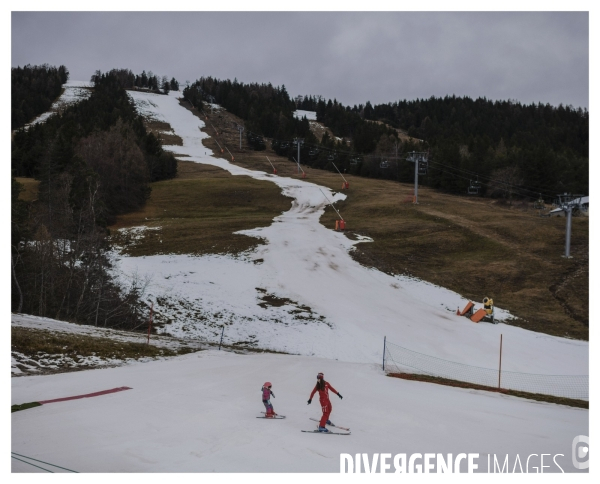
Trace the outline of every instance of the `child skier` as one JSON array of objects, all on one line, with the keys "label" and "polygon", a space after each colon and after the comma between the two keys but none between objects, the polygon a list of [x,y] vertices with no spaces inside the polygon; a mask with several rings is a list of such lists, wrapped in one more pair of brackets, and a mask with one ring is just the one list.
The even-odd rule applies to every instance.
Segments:
[{"label": "child skier", "polygon": [[324,380],[324,374],[320,372],[317,376],[317,383],[310,395],[308,402],[310,404],[315,393],[318,391],[323,414],[319,424],[319,432],[330,432],[324,425],[333,425],[329,419],[332,410],[332,406],[328,394],[329,389],[338,396],[342,400],[342,395],[333,388],[329,383]]},{"label": "child skier", "polygon": [[271,390],[272,384],[269,382],[265,382],[261,390],[262,392],[262,400],[264,405],[266,409],[265,417],[272,418],[278,415],[274,412],[273,407],[270,401],[270,396],[276,397]]}]

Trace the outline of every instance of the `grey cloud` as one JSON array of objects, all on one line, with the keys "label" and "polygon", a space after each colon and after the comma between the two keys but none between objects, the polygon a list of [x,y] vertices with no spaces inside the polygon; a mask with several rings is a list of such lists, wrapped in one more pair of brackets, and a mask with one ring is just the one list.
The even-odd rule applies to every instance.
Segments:
[{"label": "grey cloud", "polygon": [[137,73],[145,69],[160,75],[174,76],[182,81],[209,75],[249,82],[270,82],[276,85],[285,84],[290,94],[320,94],[351,105],[370,101],[375,103],[453,94],[496,99],[516,99],[526,103],[539,102],[587,107],[589,94],[589,14],[583,12],[180,12],[12,12],[12,65],[48,63],[67,65],[74,79],[88,79],[95,69],[105,71],[115,67],[127,67]]}]

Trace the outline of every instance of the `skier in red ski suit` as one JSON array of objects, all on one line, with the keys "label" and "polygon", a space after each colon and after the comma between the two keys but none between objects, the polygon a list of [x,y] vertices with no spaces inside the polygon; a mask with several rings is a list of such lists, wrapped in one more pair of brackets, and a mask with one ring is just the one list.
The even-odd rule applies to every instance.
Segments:
[{"label": "skier in red ski suit", "polygon": [[329,383],[325,381],[323,373],[319,373],[317,376],[317,383],[310,395],[308,402],[310,404],[315,393],[318,391],[323,414],[319,424],[319,431],[324,432],[328,432],[328,429],[324,426],[327,424],[332,425],[329,419],[332,409],[332,405],[329,399],[328,392],[330,390],[337,395],[341,399],[343,398],[341,394],[334,389]]}]

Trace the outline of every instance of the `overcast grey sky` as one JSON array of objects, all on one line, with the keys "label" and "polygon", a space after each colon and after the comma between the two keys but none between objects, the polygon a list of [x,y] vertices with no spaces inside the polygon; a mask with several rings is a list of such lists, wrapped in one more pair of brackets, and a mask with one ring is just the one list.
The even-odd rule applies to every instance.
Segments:
[{"label": "overcast grey sky", "polygon": [[12,12],[12,30],[11,65],[39,64],[66,65],[73,80],[88,80],[95,69],[128,68],[137,74],[144,70],[176,78],[181,82],[206,76],[285,85],[290,95],[317,94],[351,105],[367,102],[378,103],[435,96],[455,95],[496,99],[515,99],[525,103],[538,102],[588,107],[589,85],[589,17],[587,12],[386,12],[380,13],[308,12]]}]

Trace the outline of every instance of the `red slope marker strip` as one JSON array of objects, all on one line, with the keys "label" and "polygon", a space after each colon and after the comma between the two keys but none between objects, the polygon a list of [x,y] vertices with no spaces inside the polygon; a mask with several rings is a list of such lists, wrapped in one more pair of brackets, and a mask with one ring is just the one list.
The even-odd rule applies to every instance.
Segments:
[{"label": "red slope marker strip", "polygon": [[61,398],[49,400],[41,400],[37,403],[44,404],[73,400],[92,397],[118,392],[131,389],[131,388],[125,386],[97,392],[81,395]]}]

